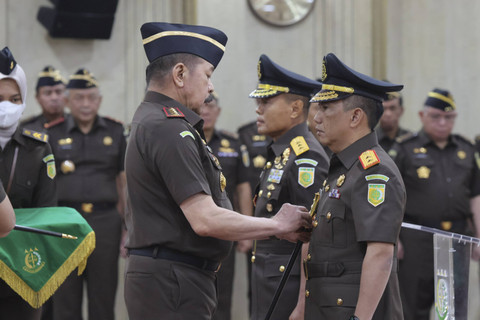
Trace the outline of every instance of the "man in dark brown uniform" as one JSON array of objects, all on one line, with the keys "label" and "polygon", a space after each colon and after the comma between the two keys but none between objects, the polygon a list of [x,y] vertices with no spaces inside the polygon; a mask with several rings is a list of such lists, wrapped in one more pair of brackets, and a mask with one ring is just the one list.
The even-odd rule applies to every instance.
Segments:
[{"label": "man in dark brown uniform", "polygon": [[[428,94],[423,108],[419,113],[423,128],[417,133],[404,138],[389,151],[401,172],[407,191],[407,201],[404,221],[462,234],[466,232],[467,222],[473,214],[477,225],[480,220],[480,185],[479,156],[471,142],[460,136],[452,133],[457,114],[455,102],[448,91],[441,89],[435,89]],[[399,276],[404,304],[405,319],[412,320],[428,319],[434,299],[434,280],[433,243],[431,234],[404,228],[399,236],[404,248],[404,257],[401,261]],[[463,319],[462,310],[466,311],[468,300],[465,288],[469,283],[461,283],[455,278],[455,305],[456,317]],[[454,260],[454,267],[458,270],[469,261]],[[455,250],[461,250],[460,246]]]},{"label": "man in dark brown uniform", "polygon": [[[206,103],[201,108],[200,115],[204,122],[203,129],[207,144],[211,148],[212,152],[218,159],[222,168],[222,172],[227,180],[226,191],[229,199],[233,206],[234,210],[242,214],[253,216],[252,193],[248,179],[247,170],[242,159],[242,155],[238,138],[234,134],[224,130],[216,129],[216,124],[222,109],[219,104],[219,98],[216,92],[213,92]],[[224,320],[229,320],[231,316],[232,295],[234,278],[236,250],[231,250],[228,256],[223,260],[221,269],[217,273],[218,305],[214,315],[213,319]],[[243,253],[251,249],[252,240],[242,240],[234,246]]]},{"label": "man in dark brown uniform", "polygon": [[96,79],[88,70],[82,68],[70,77],[67,87],[67,105],[71,113],[63,121],[49,128],[49,140],[57,160],[57,177],[59,205],[74,208],[86,219],[96,234],[96,248],[90,256],[84,273],[80,276],[74,271],[59,288],[53,297],[55,319],[82,319],[83,282],[86,282],[88,302],[88,319],[114,319],[114,306],[118,275],[118,262],[123,211],[124,171],[124,161],[126,142],[123,133],[123,125],[111,119],[99,116],[98,112],[102,98]]},{"label": "man in dark brown uniform", "polygon": [[[260,181],[255,193],[255,217],[272,217],[285,202],[310,207],[313,201],[314,194],[320,187],[326,175],[328,160],[324,150],[308,129],[306,122],[310,97],[321,88],[321,83],[292,72],[276,64],[267,55],[261,55],[258,62],[258,86],[249,96],[256,99],[258,133],[268,135],[273,141],[267,148],[267,161],[260,176]],[[285,268],[296,245],[287,241],[272,238],[255,242],[252,254],[252,275],[251,279],[252,295],[252,320],[264,319],[266,315]],[[299,289],[300,269],[300,260],[298,260],[293,269],[271,318],[277,320],[288,319],[290,314],[295,307]]]},{"label": "man in dark brown uniform", "polygon": [[394,144],[396,138],[404,135],[410,132],[400,127],[399,123],[400,119],[403,114],[404,110],[403,103],[403,98],[399,92],[390,92],[385,95],[385,99],[383,102],[383,107],[384,111],[382,116],[379,121],[378,125],[375,130],[379,144],[384,150],[388,152]]},{"label": "man in dark brown uniform", "polygon": [[397,276],[396,244],[402,221],[406,197],[405,190],[400,174],[393,161],[379,145],[373,131],[382,113],[382,100],[385,93],[400,90],[404,87],[377,80],[353,70],[341,62],[333,53],[324,56],[323,64],[322,89],[311,101],[320,103],[320,109],[315,118],[317,134],[321,142],[333,151],[327,177],[321,189],[321,196],[314,220],[314,227],[308,253],[304,255],[305,271],[303,275],[307,280],[304,291],[299,294],[299,308],[305,302],[305,319],[326,320],[334,319],[387,320],[403,320]]},{"label": "man in dark brown uniform", "polygon": [[311,222],[306,208],[286,204],[278,214],[271,219],[249,217],[232,211],[225,190],[227,181],[222,173],[219,161],[207,148],[202,129],[202,121],[198,114],[206,99],[214,89],[211,80],[212,73],[223,55],[227,38],[223,32],[209,27],[162,23],[145,23],[141,29],[144,47],[150,64],[147,68],[147,92],[144,100],[135,113],[126,156],[126,167],[129,210],[126,216],[128,235],[126,246],[129,250],[126,267],[125,298],[130,319],[211,319],[216,306],[215,272],[231,248],[231,240],[263,238],[273,235],[293,241],[310,239],[307,232],[297,232],[303,227],[309,227]]},{"label": "man in dark brown uniform", "polygon": [[57,122],[59,122],[64,118],[65,96],[65,81],[58,70],[51,66],[47,66],[39,73],[36,88],[36,99],[42,109],[42,113],[24,120],[21,122],[21,126],[41,132],[46,132],[48,128]]},{"label": "man in dark brown uniform", "polygon": [[[14,208],[52,207],[57,205],[57,198],[55,182],[55,161],[50,147],[47,142],[48,138],[46,134],[19,128],[19,120],[25,107],[27,87],[25,74],[22,68],[15,61],[7,47],[0,52],[0,145],[1,149],[0,158],[0,178]],[[1,280],[0,282],[0,313],[2,318],[9,319],[40,319],[42,309],[34,309]]]}]

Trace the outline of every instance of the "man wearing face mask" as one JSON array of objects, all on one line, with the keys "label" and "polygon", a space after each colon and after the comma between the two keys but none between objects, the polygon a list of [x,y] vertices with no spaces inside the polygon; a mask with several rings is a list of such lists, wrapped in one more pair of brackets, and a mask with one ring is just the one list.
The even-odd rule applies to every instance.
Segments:
[{"label": "man wearing face mask", "polygon": [[[14,208],[50,207],[58,205],[54,178],[56,173],[54,158],[50,147],[47,142],[48,138],[46,134],[40,133],[27,129],[18,128],[19,120],[25,108],[26,95],[27,91],[25,74],[22,68],[16,62],[10,51],[6,46],[0,53],[0,177],[4,188]],[[41,309],[34,309],[18,295],[2,280],[0,284],[0,307],[2,319],[40,319]]]}]

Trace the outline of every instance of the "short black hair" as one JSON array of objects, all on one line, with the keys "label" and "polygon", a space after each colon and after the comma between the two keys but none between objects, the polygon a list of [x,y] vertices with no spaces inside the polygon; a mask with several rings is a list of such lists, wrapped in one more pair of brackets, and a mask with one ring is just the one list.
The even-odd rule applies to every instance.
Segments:
[{"label": "short black hair", "polygon": [[377,110],[383,110],[383,107],[380,102],[374,100],[369,98],[357,95],[352,95],[344,100],[344,111],[351,110],[355,108],[359,108],[363,110],[367,117],[369,129],[373,130],[377,124],[380,117],[377,113]]},{"label": "short black hair", "polygon": [[290,103],[296,100],[301,100],[303,103],[303,113],[306,119],[308,116],[308,112],[310,105],[310,97],[303,96],[301,95],[293,94],[289,93],[291,94],[283,94],[285,98],[286,101]]},{"label": "short black hair", "polygon": [[152,80],[156,82],[162,83],[165,77],[177,63],[183,63],[189,68],[194,68],[197,64],[201,58],[192,54],[184,53],[177,53],[160,57],[156,59],[147,66],[146,71],[146,77],[147,87]]}]

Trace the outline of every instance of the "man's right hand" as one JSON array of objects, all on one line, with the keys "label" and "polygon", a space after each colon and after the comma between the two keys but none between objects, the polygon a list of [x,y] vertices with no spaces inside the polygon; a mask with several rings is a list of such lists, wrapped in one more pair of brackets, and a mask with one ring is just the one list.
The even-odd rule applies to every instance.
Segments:
[{"label": "man's right hand", "polygon": [[279,231],[274,235],[280,239],[285,239],[292,242],[302,241],[307,243],[310,239],[312,222],[312,219],[308,211],[305,207],[293,205],[285,203],[272,219],[278,223]]}]

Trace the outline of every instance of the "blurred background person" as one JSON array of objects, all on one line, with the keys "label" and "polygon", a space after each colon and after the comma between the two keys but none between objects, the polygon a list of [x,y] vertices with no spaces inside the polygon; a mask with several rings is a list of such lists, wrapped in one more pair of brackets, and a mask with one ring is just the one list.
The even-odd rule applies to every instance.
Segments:
[{"label": "blurred background person", "polygon": [[[240,142],[237,136],[224,130],[218,130],[215,126],[222,109],[219,104],[219,98],[216,92],[213,92],[207,101],[202,107],[200,111],[200,115],[204,122],[203,128],[207,144],[212,149],[212,153],[217,157],[220,162],[222,168],[222,172],[226,179],[226,191],[235,211],[245,215],[252,216],[253,212],[252,193],[248,177],[247,170],[242,159],[242,153],[240,149]],[[222,266],[217,273],[217,286],[218,304],[213,319],[224,320],[229,320],[231,316],[232,293],[234,276],[235,258],[235,251],[233,248],[222,263]],[[253,240],[240,240],[236,247],[238,251],[245,253],[251,249]]]},{"label": "blurred background person", "polygon": [[64,109],[66,101],[65,96],[65,81],[60,72],[60,71],[51,66],[46,66],[38,75],[35,97],[42,110],[41,114],[33,116],[22,121],[20,125],[41,132],[45,132],[51,126],[57,122],[62,120],[64,116]]},{"label": "blurred background person", "polygon": [[385,100],[382,102],[384,111],[375,130],[379,144],[388,153],[394,143],[396,138],[402,136],[410,131],[404,129],[400,127],[400,119],[403,114],[404,110],[403,103],[403,98],[399,92],[390,92],[385,95]]},{"label": "blurred background person", "polygon": [[69,78],[67,89],[67,105],[70,110],[70,115],[48,129],[51,144],[57,161],[59,200],[59,205],[74,208],[83,216],[95,232],[96,238],[96,248],[90,256],[84,273],[80,277],[73,271],[53,297],[54,319],[82,319],[83,284],[86,283],[88,303],[88,319],[114,320],[114,307],[118,276],[118,260],[125,200],[123,191],[125,184],[124,161],[126,145],[123,125],[116,121],[98,114],[102,99],[98,84],[94,76],[86,69],[82,68]]}]

